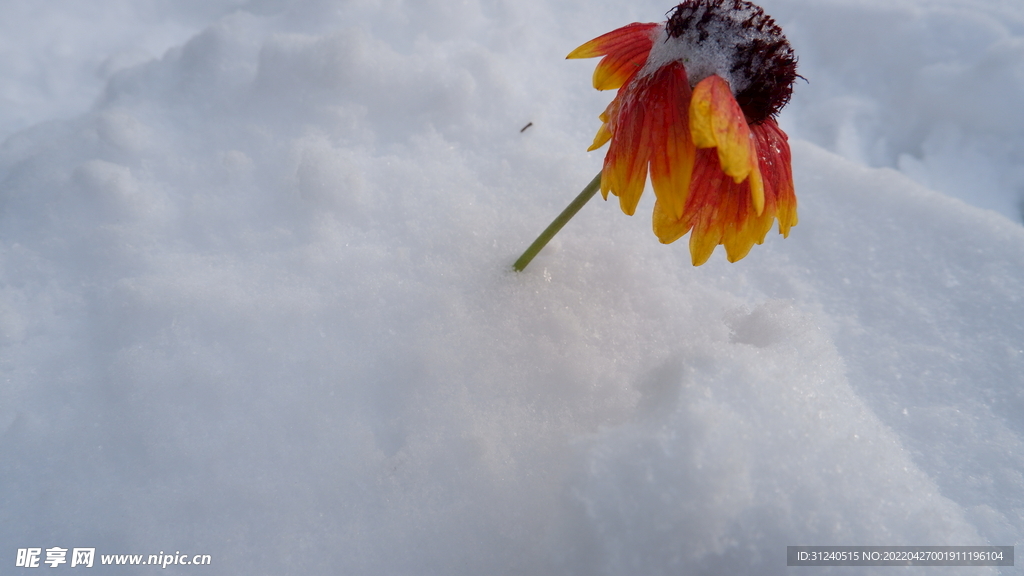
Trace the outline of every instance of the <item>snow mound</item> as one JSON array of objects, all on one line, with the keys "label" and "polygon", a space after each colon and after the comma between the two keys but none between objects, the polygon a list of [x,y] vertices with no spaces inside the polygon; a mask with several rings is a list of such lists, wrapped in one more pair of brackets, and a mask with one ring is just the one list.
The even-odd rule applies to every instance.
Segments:
[{"label": "snow mound", "polygon": [[[98,554],[211,553],[217,573],[494,574],[782,574],[787,545],[834,544],[1015,545],[1024,533],[1023,351],[1024,229],[1006,218],[923,187],[893,169],[866,168],[806,140],[792,141],[801,221],[786,240],[774,235],[736,265],[717,253],[704,267],[691,267],[685,244],[659,245],[644,217],[627,218],[613,203],[591,202],[522,274],[509,271],[514,258],[595,173],[602,157],[583,153],[608,95],[587,92],[590,69],[560,60],[572,46],[595,35],[556,23],[628,20],[610,7],[595,15],[586,3],[437,2],[270,3],[226,15],[162,57],[115,71],[92,111],[18,132],[0,145],[0,533],[11,548],[96,546]],[[995,568],[949,568],[948,574],[999,573]],[[808,76],[831,62],[807,63]]]}]

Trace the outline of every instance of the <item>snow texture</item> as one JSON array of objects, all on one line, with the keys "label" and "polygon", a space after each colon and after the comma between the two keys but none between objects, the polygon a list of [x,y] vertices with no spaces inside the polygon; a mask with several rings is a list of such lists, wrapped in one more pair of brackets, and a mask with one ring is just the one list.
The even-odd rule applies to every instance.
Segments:
[{"label": "snow texture", "polygon": [[[509,271],[512,261],[599,169],[605,151],[585,152],[611,94],[589,88],[594,61],[564,61],[564,55],[586,40],[630,22],[662,21],[669,6],[650,1],[492,0],[10,1],[0,27],[0,488],[0,573],[12,571],[18,547],[96,547],[98,554],[210,553],[212,567],[169,566],[167,574],[667,574],[910,573],[896,568],[786,569],[786,545],[1022,545],[1024,526],[1024,170],[1024,7],[1015,0],[774,0],[763,3],[794,45],[803,77],[780,121],[791,137],[801,221],[786,240],[773,233],[744,260],[729,265],[720,249],[704,267],[690,267],[686,240],[661,246],[650,231],[651,193],[632,219],[600,199],[588,204],[522,274]],[[1020,574],[1020,568],[942,568],[943,574]],[[149,574],[155,567],[141,565],[97,573]]]}]

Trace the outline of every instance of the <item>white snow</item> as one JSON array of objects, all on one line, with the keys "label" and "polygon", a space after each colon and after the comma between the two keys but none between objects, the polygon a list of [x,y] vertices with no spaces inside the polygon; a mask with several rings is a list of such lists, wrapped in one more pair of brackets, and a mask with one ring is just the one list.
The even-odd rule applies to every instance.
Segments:
[{"label": "white snow", "polygon": [[[822,570],[785,567],[786,545],[1021,545],[1024,532],[1024,237],[1019,208],[1024,189],[1024,6],[1012,0],[773,0],[763,4],[794,44],[804,78],[779,120],[791,137],[801,222],[785,240],[775,234],[735,265],[719,250],[705,266],[691,267],[685,239],[665,247],[650,232],[651,193],[632,219],[599,199],[586,206],[522,274],[509,272],[512,261],[599,170],[604,151],[585,152],[611,94],[589,87],[594,61],[564,61],[576,45],[631,21],[661,21],[671,4],[572,0],[327,0],[54,2],[9,2],[0,47],[0,540],[0,561],[11,571],[18,547],[95,547],[98,554],[211,554],[213,566],[168,566],[171,574],[772,574]],[[1017,574],[1016,568],[944,568],[943,574]],[[842,568],[842,574],[910,573],[896,568]],[[126,574],[153,572],[150,567],[108,569]]]},{"label": "white snow", "polygon": [[[663,26],[653,31],[654,42],[646,62],[637,77],[649,76],[671,62],[680,62],[685,65],[689,84],[693,86],[711,75],[716,75],[726,80],[735,95],[749,87],[751,79],[745,66],[734,70],[737,61],[744,57],[736,55],[738,46],[757,40],[771,42],[778,40],[771,28],[759,30],[743,23],[755,20],[765,22],[758,15],[755,5],[746,5],[737,10],[729,3],[712,18],[694,27],[692,31],[673,38]],[[707,17],[708,5],[699,5],[682,13],[691,22],[700,22]]]}]

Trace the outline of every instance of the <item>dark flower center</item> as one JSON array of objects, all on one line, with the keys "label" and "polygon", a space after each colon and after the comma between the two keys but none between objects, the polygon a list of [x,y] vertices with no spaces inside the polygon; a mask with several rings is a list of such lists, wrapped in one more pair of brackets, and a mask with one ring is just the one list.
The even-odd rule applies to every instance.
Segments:
[{"label": "dark flower center", "polygon": [[781,28],[760,7],[744,0],[687,0],[669,12],[666,30],[669,37],[700,45],[711,43],[719,49],[727,52],[728,69],[722,71],[730,77],[734,96],[750,124],[756,124],[776,114],[790,101],[793,83],[798,76],[796,72],[797,59]]}]

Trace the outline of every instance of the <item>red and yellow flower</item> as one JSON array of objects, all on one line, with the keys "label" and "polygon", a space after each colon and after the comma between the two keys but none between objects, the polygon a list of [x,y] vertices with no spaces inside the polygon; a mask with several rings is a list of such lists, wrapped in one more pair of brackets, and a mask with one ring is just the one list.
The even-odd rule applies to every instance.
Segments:
[{"label": "red and yellow flower", "polygon": [[618,93],[601,116],[602,123],[590,151],[610,142],[601,177],[600,189],[606,200],[609,192],[618,197],[623,213],[633,215],[649,176],[656,198],[653,215],[653,230],[662,243],[672,243],[690,231],[690,252],[694,266],[706,262],[718,244],[724,245],[730,262],[743,258],[754,244],[761,244],[776,219],[783,237],[798,220],[787,137],[773,118],[789,99],[796,75],[796,57],[776,23],[754,4],[741,0],[687,0],[671,11],[666,24],[634,23],[595,38],[570,53],[567,58],[603,57],[595,69],[592,82],[597,90],[618,89]]}]

